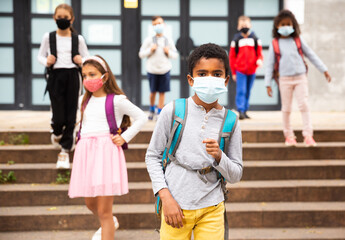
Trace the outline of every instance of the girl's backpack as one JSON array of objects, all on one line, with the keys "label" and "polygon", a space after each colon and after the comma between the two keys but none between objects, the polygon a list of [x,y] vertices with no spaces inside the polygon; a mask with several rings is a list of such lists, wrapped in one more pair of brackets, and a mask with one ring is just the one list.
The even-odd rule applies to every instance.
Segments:
[{"label": "girl's backpack", "polygon": [[[123,129],[117,127],[117,126],[114,109],[114,98],[115,94],[113,93],[106,95],[106,97],[105,108],[107,121],[110,129],[110,133],[114,135],[119,134],[119,135],[123,132],[127,130],[127,128],[123,128]],[[82,120],[81,119],[79,130],[77,134],[77,143],[80,139],[80,136],[82,124]],[[84,111],[88,102],[90,99],[89,97],[85,102],[82,107],[82,111]],[[122,146],[123,150],[129,149],[128,148],[128,144],[126,143],[125,142]]]},{"label": "girl's backpack", "polygon": [[[275,62],[274,66],[273,77],[277,84],[279,84],[279,62],[281,57],[280,53],[279,44],[279,38],[274,38],[272,41],[272,45],[274,50],[275,56]],[[301,45],[301,41],[299,37],[295,37],[294,40],[296,44],[299,54],[300,54],[305,65],[308,72],[308,67],[306,61],[305,61]]]},{"label": "girl's backpack", "polygon": [[[71,37],[71,41],[72,47],[71,49],[72,53],[71,55],[72,59],[73,64],[74,62],[73,58],[77,55],[79,55],[79,52],[78,47],[79,41],[78,34],[72,32]],[[53,31],[49,33],[49,41],[50,51],[51,55],[55,56],[56,60],[57,59],[57,55],[56,38],[56,31]],[[46,67],[44,72],[44,76],[47,82],[46,87],[44,94],[44,96],[49,89],[52,79],[53,64],[49,67]],[[76,64],[78,67],[79,72],[81,73],[81,68]]]},{"label": "girl's backpack", "polygon": [[[162,163],[163,172],[165,172],[166,168],[171,161],[189,170],[196,171],[198,175],[202,181],[206,182],[202,175],[204,175],[213,171],[217,171],[217,176],[220,181],[224,196],[225,200],[227,200],[228,191],[226,188],[226,181],[224,177],[212,166],[207,167],[198,170],[192,169],[189,166],[179,162],[175,157],[175,154],[181,140],[187,117],[188,111],[188,99],[181,98],[174,101],[172,125],[168,141],[163,152]],[[237,123],[237,115],[230,110],[226,109],[221,129],[219,135],[218,141],[220,149],[224,152],[228,152],[228,148],[230,139]],[[157,196],[155,210],[157,217],[160,218],[161,214],[161,200],[159,196]],[[224,216],[224,230],[225,238],[223,239],[228,239],[228,233],[229,227],[227,219],[226,211],[225,209]]]}]

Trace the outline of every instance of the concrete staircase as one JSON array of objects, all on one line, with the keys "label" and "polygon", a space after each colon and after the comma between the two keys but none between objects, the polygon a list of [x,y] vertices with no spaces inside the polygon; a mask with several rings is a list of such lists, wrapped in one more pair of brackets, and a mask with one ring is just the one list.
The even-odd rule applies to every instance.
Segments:
[{"label": "concrete staircase", "polygon": [[[305,148],[301,143],[296,147],[284,147],[281,131],[263,131],[245,130],[243,134],[243,147],[245,166],[242,181],[234,185],[228,185],[230,193],[226,206],[230,227],[230,240],[240,239],[253,240],[266,239],[275,240],[310,239],[345,240],[345,130],[323,130],[315,131],[315,139],[319,142],[316,148]],[[85,206],[82,199],[69,199],[67,195],[68,185],[54,184],[58,173],[63,173],[64,170],[55,170],[55,162],[58,151],[49,144],[50,134],[44,131],[5,131],[0,133],[0,140],[6,141],[15,134],[24,133],[29,136],[30,145],[0,146],[0,169],[5,173],[13,170],[17,179],[16,184],[0,184],[0,240],[15,239],[35,240],[60,239],[91,239],[92,234],[99,226],[97,221]],[[154,230],[157,226],[154,210],[154,201],[149,178],[144,161],[145,154],[152,131],[143,131],[130,143],[130,150],[125,151],[131,192],[127,195],[115,198],[113,212],[119,218],[120,230],[116,234],[117,239],[159,239],[159,235]],[[298,142],[302,141],[301,133],[297,132]],[[8,161],[15,161],[14,165],[7,165]]]}]

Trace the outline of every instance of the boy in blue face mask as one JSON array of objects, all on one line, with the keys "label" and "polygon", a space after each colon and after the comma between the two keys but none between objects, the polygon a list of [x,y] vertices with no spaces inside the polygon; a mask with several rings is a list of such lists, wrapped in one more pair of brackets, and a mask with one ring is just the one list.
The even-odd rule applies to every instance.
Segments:
[{"label": "boy in blue face mask", "polygon": [[255,75],[257,67],[261,67],[263,63],[262,46],[261,41],[251,29],[251,21],[249,17],[245,16],[240,16],[238,19],[238,33],[235,34],[230,46],[229,57],[230,65],[232,72],[232,78],[236,83],[236,106],[239,113],[239,119],[243,119],[250,118],[247,114],[247,110],[249,109],[249,102],[251,90],[255,80],[256,75]]},{"label": "boy in blue face mask", "polygon": [[[221,150],[217,141],[221,130],[226,109],[218,103],[219,96],[227,91],[226,87],[229,81],[229,68],[228,57],[225,51],[217,45],[209,43],[196,48],[189,57],[189,69],[188,82],[195,92],[194,96],[188,98],[186,109],[188,109],[185,119],[184,128],[178,147],[174,155],[175,159],[170,161],[163,172],[162,167],[162,156],[171,132],[174,109],[172,102],[164,107],[158,120],[146,155],[146,165],[152,181],[154,195],[161,197],[162,205],[160,239],[190,239],[193,231],[195,239],[224,239],[224,224],[225,200],[218,172],[229,182],[234,183],[241,179],[243,170],[241,130],[236,118],[229,142],[227,144],[225,152]],[[200,169],[209,169],[209,171],[200,171]]]},{"label": "boy in blue face mask", "polygon": [[[159,16],[153,16],[152,21],[153,29],[155,33],[155,36],[150,36],[146,38],[140,49],[139,54],[139,58],[147,58],[146,66],[147,74],[150,86],[150,111],[149,120],[152,120],[156,111],[158,115],[159,114],[164,105],[165,96],[165,92],[170,91],[170,72],[172,65],[169,58],[177,58],[178,54],[175,46],[173,40],[164,35],[165,24],[163,18]],[[157,109],[155,112],[155,100],[156,92],[159,92],[159,99]]]}]

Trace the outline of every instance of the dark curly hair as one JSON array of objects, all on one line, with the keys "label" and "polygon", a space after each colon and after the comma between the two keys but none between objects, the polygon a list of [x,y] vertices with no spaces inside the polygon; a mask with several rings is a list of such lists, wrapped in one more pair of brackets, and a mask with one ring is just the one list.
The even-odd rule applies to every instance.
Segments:
[{"label": "dark curly hair", "polygon": [[294,15],[291,11],[284,9],[285,10],[281,10],[278,15],[274,18],[274,23],[272,33],[273,38],[279,38],[281,35],[277,32],[279,23],[284,19],[286,18],[290,18],[292,22],[294,30],[296,30],[290,35],[293,37],[299,37],[299,36],[301,33],[298,22],[297,21]]},{"label": "dark curly hair", "polygon": [[217,45],[212,43],[207,43],[209,44],[204,44],[198,47],[192,52],[188,58],[188,70],[190,75],[192,76],[194,67],[198,63],[201,58],[205,58],[207,59],[212,58],[216,58],[223,62],[225,70],[226,76],[228,76],[230,71],[229,67],[229,63],[228,56],[225,50],[224,49]]}]

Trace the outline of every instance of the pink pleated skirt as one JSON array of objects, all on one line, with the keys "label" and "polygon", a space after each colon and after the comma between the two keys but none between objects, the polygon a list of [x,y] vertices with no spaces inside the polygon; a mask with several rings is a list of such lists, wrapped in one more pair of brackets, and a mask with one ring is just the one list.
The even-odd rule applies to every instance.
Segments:
[{"label": "pink pleated skirt", "polygon": [[110,138],[110,134],[106,133],[107,134],[87,134],[83,135],[77,144],[75,150],[71,177],[68,194],[70,198],[83,197],[110,196],[128,194],[128,182],[127,171],[124,153],[122,148],[115,145]]}]

